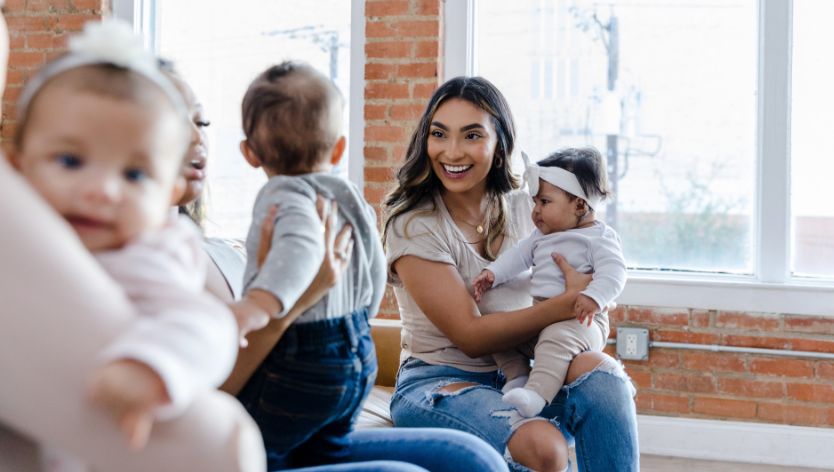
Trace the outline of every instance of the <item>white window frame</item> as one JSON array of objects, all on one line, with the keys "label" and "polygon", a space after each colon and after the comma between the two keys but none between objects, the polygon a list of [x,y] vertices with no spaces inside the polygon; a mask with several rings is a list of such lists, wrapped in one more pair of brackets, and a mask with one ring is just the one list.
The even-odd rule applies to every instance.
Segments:
[{"label": "white window frame", "polygon": [[[365,123],[364,119],[365,59],[365,10],[364,1],[351,1],[351,37],[350,68],[349,139],[348,150],[349,154],[348,169],[348,179],[361,189],[364,188],[364,135]],[[157,37],[155,29],[155,11],[158,0],[112,0],[113,16],[126,21],[133,25],[136,32],[143,34],[148,48],[154,51],[158,50]]]},{"label": "white window frame", "polygon": [[[757,199],[756,253],[754,276],[736,276],[721,274],[660,273],[642,270],[631,270],[626,288],[618,300],[620,304],[666,307],[826,316],[834,318],[834,281],[798,279],[790,275],[791,228],[790,201],[790,89],[793,0],[758,0],[758,34]],[[444,0],[444,80],[459,75],[472,75],[475,70],[476,29],[474,0]]]}]

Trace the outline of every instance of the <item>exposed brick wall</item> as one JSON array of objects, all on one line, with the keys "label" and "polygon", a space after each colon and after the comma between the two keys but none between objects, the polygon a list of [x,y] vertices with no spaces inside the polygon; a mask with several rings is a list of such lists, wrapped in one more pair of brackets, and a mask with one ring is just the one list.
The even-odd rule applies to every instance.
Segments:
[{"label": "exposed brick wall", "polygon": [[[639,412],[644,414],[713,418],[810,426],[834,426],[834,361],[806,358],[659,348],[652,348],[648,361],[625,361],[626,368],[638,388],[637,404]],[[658,341],[823,352],[834,352],[834,318],[772,314],[763,314],[628,306],[619,308],[611,315],[612,326],[640,326],[649,328],[651,340]],[[613,346],[608,347],[607,352],[614,354]],[[617,332],[612,328],[612,339]]]},{"label": "exposed brick wall", "polygon": [[[366,21],[365,66],[365,167],[364,174],[366,199],[378,208],[378,215],[381,223],[380,204],[395,181],[395,174],[403,159],[410,135],[429,98],[438,85],[441,62],[441,0],[367,0],[365,6]],[[389,288],[383,301],[380,317],[397,318],[396,304]]]},{"label": "exposed brick wall", "polygon": [[20,94],[22,86],[32,73],[42,66],[46,61],[65,50],[68,34],[82,30],[85,21],[98,19],[111,10],[109,0],[6,0],[5,5],[5,15],[9,31],[10,50],[6,89],[2,99],[2,124],[0,132],[4,142],[14,134],[15,104]]}]

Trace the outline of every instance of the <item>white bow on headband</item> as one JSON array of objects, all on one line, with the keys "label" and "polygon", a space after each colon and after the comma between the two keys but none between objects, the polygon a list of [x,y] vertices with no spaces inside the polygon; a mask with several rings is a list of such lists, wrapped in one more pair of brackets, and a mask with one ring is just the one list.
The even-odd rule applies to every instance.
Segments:
[{"label": "white bow on headband", "polygon": [[600,197],[592,198],[587,197],[575,174],[560,167],[542,167],[536,164],[531,164],[526,153],[522,151],[522,156],[525,166],[525,170],[523,178],[527,184],[530,194],[534,197],[538,194],[539,188],[539,178],[585,201],[591,209],[596,210],[601,201]]}]

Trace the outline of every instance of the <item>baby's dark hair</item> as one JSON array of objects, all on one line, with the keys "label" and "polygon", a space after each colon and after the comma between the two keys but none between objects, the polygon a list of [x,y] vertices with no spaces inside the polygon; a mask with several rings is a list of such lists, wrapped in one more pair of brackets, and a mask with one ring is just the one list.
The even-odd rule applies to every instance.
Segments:
[{"label": "baby's dark hair", "polygon": [[[599,197],[603,201],[612,197],[613,193],[609,187],[605,161],[599,151],[593,147],[584,147],[582,148],[564,148],[553,153],[546,158],[537,162],[540,167],[559,167],[574,174],[588,198]],[[572,194],[572,198],[578,198]]]},{"label": "baby's dark hair", "polygon": [[306,173],[326,159],[341,135],[341,117],[343,102],[341,94],[333,82],[308,64],[288,61],[269,68],[258,76],[249,86],[242,103],[242,123],[248,146],[260,160],[262,165],[280,174],[293,174]]}]

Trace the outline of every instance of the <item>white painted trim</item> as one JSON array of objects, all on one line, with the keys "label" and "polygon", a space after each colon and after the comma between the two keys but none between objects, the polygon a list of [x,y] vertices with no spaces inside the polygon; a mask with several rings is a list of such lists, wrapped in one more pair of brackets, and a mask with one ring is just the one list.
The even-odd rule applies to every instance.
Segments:
[{"label": "white painted trim", "polygon": [[348,177],[359,189],[364,188],[364,134],[365,124],[364,115],[365,71],[365,1],[352,1],[351,5],[350,88],[350,96],[349,113],[350,117]]},{"label": "white painted trim", "polygon": [[701,309],[824,316],[834,317],[834,290],[830,282],[813,284],[787,283],[763,283],[750,278],[731,277],[714,274],[688,277],[683,275],[662,277],[646,272],[632,272],[623,292],[616,301],[623,305],[637,305],[657,307],[677,307]]},{"label": "white painted trim", "polygon": [[770,424],[638,415],[640,453],[697,459],[804,467],[830,468],[834,462],[834,429],[778,425]]},{"label": "white painted trim", "polygon": [[123,20],[131,24],[136,30],[136,24],[134,20],[136,16],[135,8],[136,2],[133,0],[113,0],[112,3],[113,17],[119,19]]},{"label": "white painted trim", "polygon": [[765,282],[785,282],[790,276],[791,219],[790,210],[790,88],[792,33],[792,2],[781,0],[759,0],[758,81],[758,128],[757,151],[758,155],[757,196],[758,233],[757,256],[759,278]]},{"label": "white painted trim", "polygon": [[440,78],[442,82],[457,76],[469,76],[473,75],[475,27],[474,16],[475,4],[473,0],[443,0],[443,74]]}]

